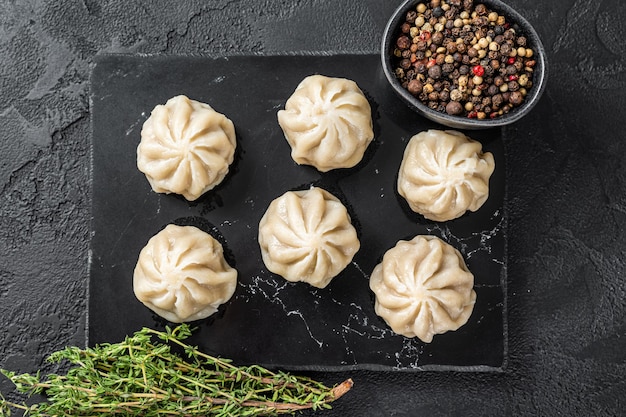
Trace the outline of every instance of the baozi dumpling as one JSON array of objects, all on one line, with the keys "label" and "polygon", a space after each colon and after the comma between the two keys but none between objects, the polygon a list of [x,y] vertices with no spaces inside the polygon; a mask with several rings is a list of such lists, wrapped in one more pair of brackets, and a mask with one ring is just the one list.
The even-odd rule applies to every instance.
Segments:
[{"label": "baozi dumpling", "polygon": [[137,166],[146,176],[153,190],[159,193],[174,193],[183,195],[188,201],[193,201],[222,182],[229,170],[229,165],[233,162],[236,145],[236,138],[233,122],[213,109],[207,104],[192,100],[182,94],[168,100],[165,105],[157,105],[143,125],[141,133],[141,141],[137,149]]},{"label": "baozi dumpling", "polygon": [[224,259],[222,245],[209,234],[193,226],[168,225],[166,228],[151,238],[141,252],[134,271],[133,284],[135,295],[141,302],[160,316],[174,323],[188,322],[205,318],[216,312],[218,307],[232,297],[237,283],[237,272]]},{"label": "baozi dumpling", "polygon": [[399,241],[395,247],[386,252],[381,263],[376,266],[370,277],[370,287],[376,296],[375,307],[376,314],[383,318],[394,332],[409,337],[417,337],[424,342],[430,343],[434,335],[456,330],[467,322],[473,310],[476,298],[473,275],[468,269],[460,253],[454,248],[437,237],[418,235],[410,241]]},{"label": "baozi dumpling", "polygon": [[291,155],[294,161],[299,164],[312,165],[322,172],[338,168],[351,168],[362,160],[365,150],[374,137],[370,104],[355,82],[344,78],[333,78],[320,75],[313,75],[303,79],[286,103],[285,109],[278,112],[278,121],[292,150]]},{"label": "baozi dumpling", "polygon": [[412,137],[405,150],[399,173],[397,184],[399,194],[406,199],[411,209],[428,219],[441,222],[461,217],[467,210],[477,211],[487,199],[489,194],[489,179],[495,168],[493,155],[488,152],[483,153],[481,144],[456,131],[427,130]]},{"label": "baozi dumpling", "polygon": [[289,191],[272,201],[260,222],[258,239],[264,263],[269,270],[292,282],[303,281],[322,289],[352,261],[353,257],[360,247],[360,243],[346,208],[338,199],[326,190],[316,187],[301,191]]}]

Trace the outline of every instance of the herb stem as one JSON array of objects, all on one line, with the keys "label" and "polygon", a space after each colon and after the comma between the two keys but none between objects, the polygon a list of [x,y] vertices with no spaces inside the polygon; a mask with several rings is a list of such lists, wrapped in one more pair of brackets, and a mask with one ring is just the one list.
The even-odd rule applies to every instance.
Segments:
[{"label": "herb stem", "polygon": [[[259,366],[235,366],[230,360],[215,357],[202,352],[182,341],[191,335],[191,329],[184,324],[172,329],[168,328],[163,332],[145,328],[117,344],[104,344],[82,350],[71,346],[53,354],[47,359],[52,362],[67,361],[72,365],[65,375],[49,375],[42,379],[39,374],[17,374],[4,370],[0,371],[13,382],[19,392],[26,394],[41,393],[47,396],[48,401],[30,406],[7,401],[0,394],[0,417],[9,416],[11,409],[21,410],[26,415],[37,417],[68,416],[86,416],[138,415],[149,417],[165,415],[200,416],[221,416],[242,415],[251,416],[291,414],[301,410],[327,408],[352,388],[353,381],[349,379],[331,388],[309,378],[296,376],[279,371],[272,371]],[[186,359],[171,351],[173,345],[184,348]]]}]

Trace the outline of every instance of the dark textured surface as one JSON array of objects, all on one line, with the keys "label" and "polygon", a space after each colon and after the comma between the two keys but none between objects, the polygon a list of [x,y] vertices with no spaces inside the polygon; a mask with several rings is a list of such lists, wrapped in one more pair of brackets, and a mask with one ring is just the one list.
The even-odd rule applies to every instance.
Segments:
[{"label": "dark textured surface", "polygon": [[[548,53],[550,79],[544,97],[528,117],[507,129],[509,213],[509,368],[499,375],[443,373],[400,374],[350,371],[356,386],[328,415],[414,416],[481,415],[540,415],[587,416],[624,415],[626,383],[626,279],[624,259],[626,248],[626,138],[622,130],[626,100],[625,43],[626,4],[619,0],[557,0],[550,2],[509,0],[538,29]],[[85,328],[89,209],[89,72],[95,53],[224,54],[242,52],[312,51],[376,52],[385,21],[397,4],[393,1],[284,1],[176,2],[27,0],[0,2],[0,96],[0,230],[0,366],[28,372],[41,366],[44,355],[67,344],[84,344]],[[329,383],[337,381],[349,374],[318,374]],[[0,386],[6,392],[10,387],[3,381]]]},{"label": "dark textured surface", "polygon": [[[93,116],[92,229],[88,327],[89,345],[119,339],[146,326],[155,326],[154,314],[135,299],[131,283],[138,254],[150,237],[175,220],[207,229],[223,241],[230,264],[238,270],[238,286],[232,299],[212,318],[202,321],[190,341],[202,350],[230,358],[239,363],[254,363],[293,370],[404,369],[501,370],[505,362],[504,281],[506,277],[504,199],[506,167],[500,128],[471,133],[493,156],[497,164],[490,180],[489,200],[477,211],[445,223],[430,222],[412,212],[396,191],[397,173],[409,138],[436,125],[415,115],[389,88],[380,68],[378,54],[323,56],[239,56],[217,58],[110,55],[98,57],[91,79],[91,111]],[[396,335],[374,311],[374,297],[369,287],[369,275],[386,251],[400,239],[410,239],[419,234],[437,235],[461,252],[475,278],[476,304],[467,324],[460,330],[436,337],[430,344]],[[182,93],[209,104],[232,119],[237,131],[237,156],[224,182],[192,204],[179,196],[154,193],[135,163],[141,128],[154,106]],[[309,188],[312,184],[326,189],[344,201],[362,245],[346,269],[323,290],[301,283],[289,283],[266,269],[258,243],[258,223],[272,200],[289,190]],[[314,73],[351,79],[365,92],[372,107],[375,138],[362,162],[353,168],[320,173],[316,169],[294,163],[276,115],[303,78]],[[250,86],[242,85],[240,79],[258,78],[259,82]]]}]

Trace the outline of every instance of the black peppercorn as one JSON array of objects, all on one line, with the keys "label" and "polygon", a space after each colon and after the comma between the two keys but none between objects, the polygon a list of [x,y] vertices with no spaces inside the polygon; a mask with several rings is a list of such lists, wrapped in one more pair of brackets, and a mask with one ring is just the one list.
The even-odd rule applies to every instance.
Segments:
[{"label": "black peppercorn", "polygon": [[405,19],[407,23],[412,24],[414,23],[417,17],[418,16],[416,11],[412,10],[408,11]]},{"label": "black peppercorn", "polygon": [[461,104],[457,101],[450,101],[446,106],[446,112],[451,115],[458,115],[462,113],[463,112],[463,108]]},{"label": "black peppercorn", "polygon": [[396,42],[397,47],[401,50],[404,50],[409,48],[411,44],[411,41],[408,36],[404,35],[400,37],[399,37]]},{"label": "black peppercorn", "polygon": [[492,96],[498,93],[499,91],[499,89],[494,83],[487,88],[487,94],[491,96]]},{"label": "black peppercorn", "polygon": [[420,74],[422,74],[426,73],[427,69],[426,64],[424,61],[425,60],[415,61],[414,66],[415,70]]},{"label": "black peppercorn", "polygon": [[500,52],[502,56],[509,56],[513,48],[512,47],[512,46],[505,42],[505,43],[502,44],[500,48]]},{"label": "black peppercorn", "polygon": [[473,118],[496,118],[522,103],[527,92],[532,86],[533,67],[537,64],[532,58],[533,49],[526,46],[528,40],[522,35],[518,26],[482,3],[474,5],[473,0],[420,0],[415,8],[407,13],[404,22],[399,25],[393,57],[395,74],[402,86],[426,105],[436,111]]},{"label": "black peppercorn", "polygon": [[423,86],[422,82],[421,82],[417,79],[412,79],[408,84],[407,88],[410,93],[414,95],[418,95],[422,92]]},{"label": "black peppercorn", "polygon": [[509,99],[508,101],[512,104],[516,106],[521,104],[523,100],[523,96],[519,91],[515,91],[511,93],[510,94]]},{"label": "black peppercorn", "polygon": [[436,80],[440,78],[442,74],[442,71],[441,66],[437,65],[435,65],[428,69],[428,73],[429,77],[431,77]]},{"label": "black peppercorn", "polygon": [[520,87],[518,82],[516,81],[509,81],[508,84],[508,90],[513,92],[518,91]]},{"label": "black peppercorn", "polygon": [[486,6],[483,4],[478,4],[477,6],[476,4],[475,10],[478,15],[484,15],[488,13]]},{"label": "black peppercorn", "polygon": [[441,45],[443,41],[444,37],[444,35],[440,32],[436,32],[432,34],[431,39],[433,43],[437,45]]},{"label": "black peppercorn", "polygon": [[492,97],[492,105],[494,109],[499,109],[502,104],[504,101],[504,100],[501,94],[497,94]]}]

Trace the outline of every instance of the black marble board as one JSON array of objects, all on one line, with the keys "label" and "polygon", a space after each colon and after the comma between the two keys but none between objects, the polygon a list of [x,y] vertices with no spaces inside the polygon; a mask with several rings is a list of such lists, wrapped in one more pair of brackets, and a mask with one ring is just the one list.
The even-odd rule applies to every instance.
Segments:
[{"label": "black marble board", "polygon": [[[497,166],[490,182],[490,198],[479,211],[445,223],[430,222],[411,212],[394,187],[404,147],[413,134],[429,128],[441,128],[410,111],[387,86],[376,55],[191,57],[106,55],[98,57],[91,78],[93,143],[92,152],[93,195],[88,324],[88,344],[116,341],[144,326],[162,328],[166,324],[133,297],[132,274],[139,252],[148,239],[170,223],[193,224],[215,235],[224,245],[228,262],[238,270],[238,287],[233,298],[212,317],[192,324],[198,327],[191,341],[205,351],[234,359],[236,363],[254,363],[290,370],[344,370],[349,369],[499,371],[505,367],[507,346],[506,305],[506,256],[505,157],[501,130],[466,132],[494,154]],[[460,250],[475,276],[476,306],[467,324],[457,331],[436,336],[430,345],[394,334],[374,312],[374,298],[368,286],[368,276],[387,250],[400,239],[409,239],[418,234],[435,234]],[[189,203],[180,196],[155,194],[135,163],[141,128],[153,107],[180,93],[204,102],[228,116],[236,126],[238,145],[234,165],[223,183],[195,202]],[[323,290],[301,283],[289,283],[265,269],[257,242],[257,224],[271,200],[288,191],[314,185],[323,186],[341,199],[348,208],[361,239],[361,249],[350,265]],[[376,136],[361,164],[352,169],[319,173],[313,167],[295,165],[275,116],[303,77],[316,73],[355,80],[371,102]]]}]

